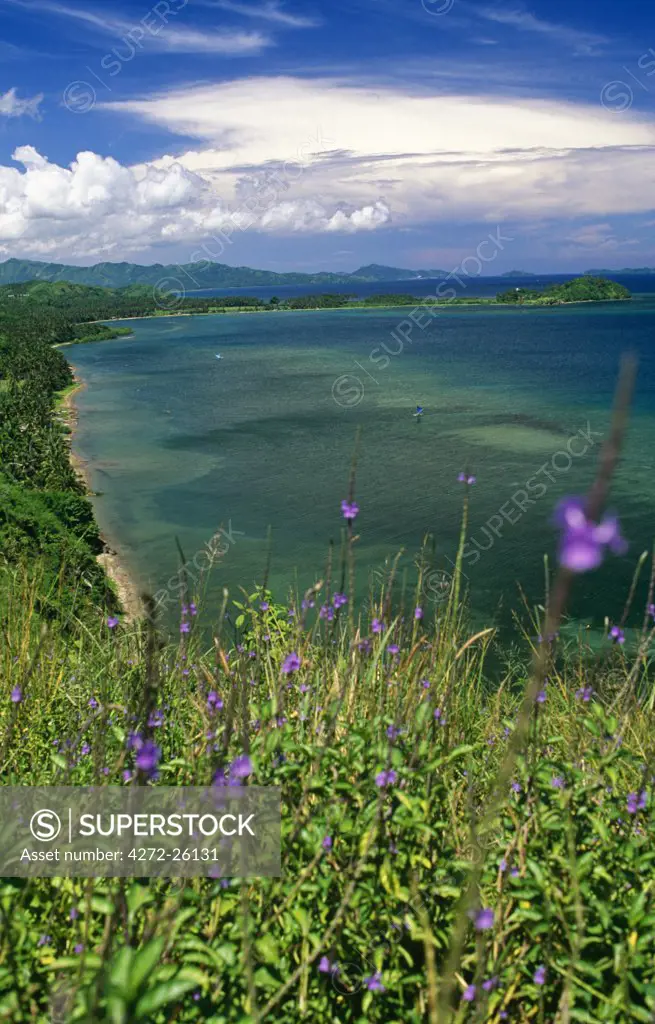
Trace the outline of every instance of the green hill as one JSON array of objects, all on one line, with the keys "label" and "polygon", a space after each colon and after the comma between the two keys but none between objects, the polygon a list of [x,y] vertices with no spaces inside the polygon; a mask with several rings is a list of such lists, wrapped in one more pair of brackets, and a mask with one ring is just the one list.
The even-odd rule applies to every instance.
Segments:
[{"label": "green hill", "polygon": [[352,273],[319,272],[315,274],[281,273],[244,267],[232,267],[221,263],[173,265],[141,265],[124,262],[115,263],[105,262],[89,267],[84,267],[27,260],[10,259],[0,264],[0,285],[38,280],[49,281],[64,281],[91,286],[122,288],[134,285],[158,286],[165,290],[194,290],[208,288],[236,288],[262,286],[345,284],[394,280],[409,280],[421,278],[444,278],[448,272],[441,270],[422,270],[416,271],[373,264],[360,268]]}]

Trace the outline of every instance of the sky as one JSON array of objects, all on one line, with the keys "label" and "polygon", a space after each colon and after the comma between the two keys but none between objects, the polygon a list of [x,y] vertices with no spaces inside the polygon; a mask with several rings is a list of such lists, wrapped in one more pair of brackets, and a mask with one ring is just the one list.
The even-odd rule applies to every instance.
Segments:
[{"label": "sky", "polygon": [[188,263],[206,259],[279,271],[349,271],[372,262],[407,268],[453,270],[464,262],[492,275],[516,269],[541,273],[655,265],[655,7],[640,0],[536,0],[203,0],[0,0],[0,259],[15,257],[88,265],[99,262]]}]

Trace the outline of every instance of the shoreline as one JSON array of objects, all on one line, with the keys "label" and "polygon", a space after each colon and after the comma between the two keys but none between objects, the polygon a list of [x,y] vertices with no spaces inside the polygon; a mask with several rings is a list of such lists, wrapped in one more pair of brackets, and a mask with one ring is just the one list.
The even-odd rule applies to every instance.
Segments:
[{"label": "shoreline", "polygon": [[[121,606],[124,621],[129,624],[138,620],[144,616],[145,611],[137,582],[130,573],[121,557],[101,533],[100,538],[103,544],[103,551],[96,556],[96,560],[112,583]],[[92,485],[89,469],[89,462],[76,454],[73,448],[73,440],[79,417],[79,411],[75,402],[76,396],[87,387],[86,382],[73,370],[73,384],[61,394],[56,410],[62,423],[68,428],[68,449],[71,466],[84,487],[85,495],[91,500],[95,495]]]}]

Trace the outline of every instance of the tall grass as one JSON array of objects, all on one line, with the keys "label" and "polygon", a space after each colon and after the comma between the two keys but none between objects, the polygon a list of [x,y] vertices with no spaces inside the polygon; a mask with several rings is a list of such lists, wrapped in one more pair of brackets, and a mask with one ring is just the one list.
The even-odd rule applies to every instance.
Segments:
[{"label": "tall grass", "polygon": [[[0,758],[4,784],[131,784],[136,774],[129,733],[148,732],[160,748],[159,783],[203,786],[237,756],[250,755],[252,784],[281,786],[283,795],[283,878],[214,880],[4,879],[1,884],[0,1011],[11,1021],[326,1021],[412,1024],[423,1021],[651,1021],[655,1012],[654,827],[651,802],[629,812],[651,786],[654,720],[648,668],[615,645],[600,660],[583,647],[559,657],[553,647],[526,741],[512,758],[512,773],[491,820],[485,821],[513,736],[531,669],[529,641],[499,681],[486,682],[485,659],[494,643],[493,631],[471,635],[462,601],[404,622],[390,615],[386,592],[379,594],[373,618],[384,623],[378,634],[341,606],[330,621],[311,608],[275,606],[263,591],[243,601],[239,648],[204,647],[195,615],[177,643],[159,646],[150,626],[81,628],[74,642],[54,626],[37,629],[28,577],[14,573],[0,661]],[[493,910],[493,926],[478,930],[481,909]],[[291,651],[299,655],[298,670],[281,671]],[[453,934],[462,929],[461,947],[452,963]],[[461,914],[474,877],[474,901]]]}]

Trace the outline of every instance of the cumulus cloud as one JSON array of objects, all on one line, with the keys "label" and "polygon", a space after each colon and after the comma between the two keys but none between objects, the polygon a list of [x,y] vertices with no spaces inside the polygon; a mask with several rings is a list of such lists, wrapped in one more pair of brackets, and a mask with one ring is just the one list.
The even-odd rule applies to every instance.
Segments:
[{"label": "cumulus cloud", "polygon": [[21,99],[18,97],[16,88],[11,88],[5,93],[0,95],[0,115],[8,117],[19,117],[25,115],[29,116],[36,120],[40,119],[40,112],[39,107],[44,97],[42,93],[32,97]]},{"label": "cumulus cloud", "polygon": [[143,165],[131,168],[91,152],[81,152],[68,168],[50,162],[30,145],[16,148],[12,157],[24,169],[0,167],[0,251],[7,255],[52,255],[72,257],[125,254],[164,242],[194,243],[216,234],[226,247],[236,231],[255,230],[279,233],[306,232],[352,232],[373,230],[389,221],[390,211],[381,200],[358,208],[343,204],[329,207],[316,200],[295,201],[284,196],[290,182],[276,174],[235,205],[221,201],[206,179],[173,160],[164,166]]}]

